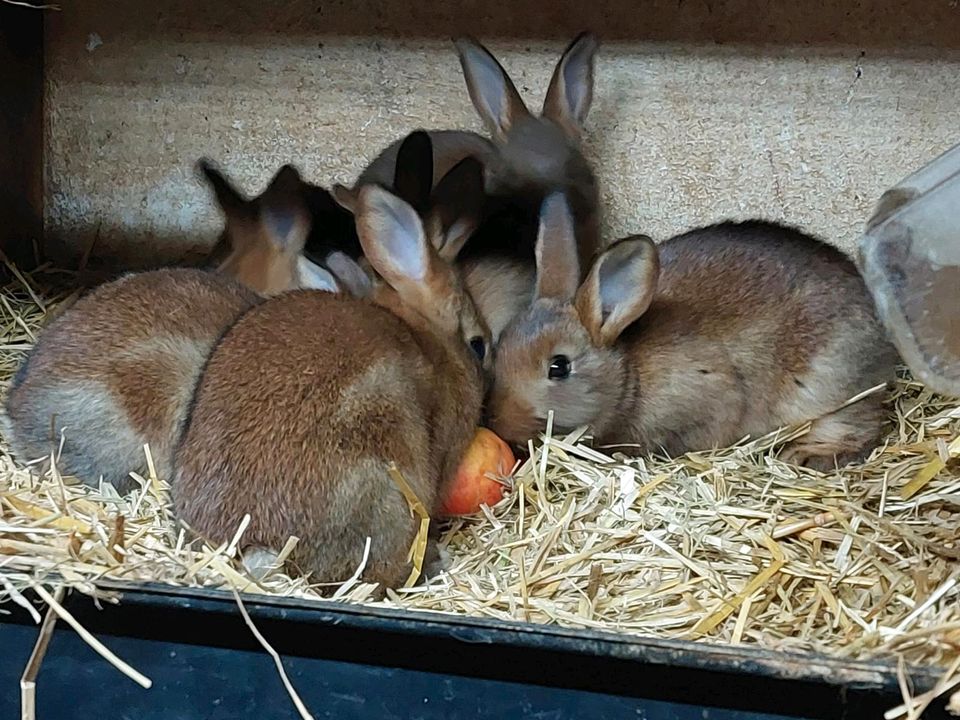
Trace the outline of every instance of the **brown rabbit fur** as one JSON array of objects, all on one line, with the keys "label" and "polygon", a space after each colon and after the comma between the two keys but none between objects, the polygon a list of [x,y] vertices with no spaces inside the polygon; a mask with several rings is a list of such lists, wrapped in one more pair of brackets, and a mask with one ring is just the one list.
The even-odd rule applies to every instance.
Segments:
[{"label": "brown rabbit fur", "polygon": [[[540,115],[536,116],[529,111],[505,70],[491,53],[476,40],[467,37],[456,42],[469,93],[475,107],[491,134],[498,151],[489,161],[487,190],[491,195],[526,199],[534,215],[544,197],[551,192],[564,192],[574,217],[574,229],[581,266],[586,267],[600,247],[597,183],[593,171],[582,152],[581,133],[593,97],[594,60],[598,44],[592,33],[582,33],[568,46],[554,70]],[[536,236],[535,224],[528,234],[531,245]]]},{"label": "brown rabbit fur", "polygon": [[[168,269],[122,277],[80,297],[48,324],[12,384],[6,403],[5,434],[18,457],[26,461],[51,454],[65,437],[58,467],[92,486],[101,476],[123,493],[134,485],[129,472],[146,473],[144,445],[149,443],[160,477],[170,478],[172,454],[199,373],[217,339],[240,314],[259,300],[245,285],[265,294],[305,286],[335,292],[342,289],[358,296],[366,292],[370,282],[354,262],[336,252],[329,257],[334,272],[303,259],[300,254],[310,219],[300,202],[298,173],[290,167],[280,171],[269,189],[255,202],[244,201],[217,171],[203,164],[228,214],[228,255],[219,275],[193,269]],[[225,276],[233,274],[244,284]]]},{"label": "brown rabbit fur", "polygon": [[[482,167],[473,157],[463,160],[433,187],[431,169],[435,164],[432,143],[427,133],[418,130],[408,136],[398,154],[393,188],[399,196],[421,212],[430,237],[442,257],[453,262],[476,230],[484,199]],[[457,264],[462,280],[490,334],[491,341],[496,342],[502,329],[529,302],[534,282],[534,267],[511,257],[476,255]],[[485,347],[481,355],[485,368],[490,369],[491,358]]]},{"label": "brown rabbit fur", "polygon": [[[211,185],[225,218],[224,232],[208,257],[208,264],[220,272],[235,278],[261,295],[269,296],[297,288],[335,290],[332,277],[324,268],[304,256],[305,244],[309,238],[325,237],[316,232],[329,218],[331,210],[323,202],[319,208],[311,196],[326,192],[305,182],[293,165],[285,165],[278,171],[262,194],[252,199],[245,198],[229,179],[208,160],[204,159],[198,163],[198,169]],[[341,243],[347,251],[351,246],[349,242]]]},{"label": "brown rabbit fur", "polygon": [[532,299],[535,277],[535,271],[533,267],[509,258],[483,257],[465,260],[460,268],[463,284],[470,295],[481,317],[489,330],[494,349],[503,331],[516,316],[527,307]]},{"label": "brown rabbit fur", "polygon": [[56,453],[64,437],[58,468],[94,486],[101,475],[123,493],[132,486],[131,470],[145,476],[147,470],[143,445],[149,444],[160,476],[170,478],[170,457],[197,378],[209,352],[219,336],[244,311],[259,301],[256,295],[233,280],[194,269],[168,269],[124,276],[87,294],[46,327],[13,380],[6,402],[5,436],[19,459],[26,461]]},{"label": "brown rabbit fur", "polygon": [[362,578],[392,588],[404,582],[410,569],[408,554],[419,523],[387,469],[394,462],[425,507],[433,513],[479,421],[482,392],[480,367],[467,347],[474,331],[465,328],[476,321],[476,313],[456,274],[431,245],[414,209],[382,188],[369,185],[358,197],[358,228],[365,255],[380,278],[371,302],[302,290],[270,299],[241,317],[212,354],[198,389],[191,418],[179,449],[173,492],[176,513],[191,529],[217,544],[232,537],[246,513],[253,518],[243,537],[243,551],[279,550],[293,534],[299,538],[291,563],[320,583],[343,582],[359,567],[367,537],[372,545]]},{"label": "brown rabbit fur", "polygon": [[544,204],[539,245],[536,300],[500,337],[490,409],[491,427],[508,441],[523,442],[544,428],[548,411],[554,410],[554,427],[561,431],[590,424],[600,444],[632,444],[639,452],[664,451],[670,455],[728,445],[748,435],[756,437],[784,425],[812,421],[811,431],[787,446],[782,457],[820,470],[858,458],[874,446],[883,428],[882,398],[876,393],[843,408],[852,396],[893,379],[897,355],[885,338],[867,290],[853,263],[839,251],[792,229],[765,222],[727,223],[694,230],[656,246],[647,238],[630,238],[615,244],[597,258],[584,282],[579,285],[570,214],[561,196],[551,196]]},{"label": "brown rabbit fur", "polygon": [[[474,156],[484,164],[486,171],[485,189],[489,195],[482,227],[466,248],[463,258],[497,253],[532,259],[538,207],[544,196],[552,191],[565,191],[574,211],[579,252],[584,267],[599,248],[598,191],[595,176],[582,151],[581,132],[592,101],[595,56],[598,45],[594,36],[584,32],[568,46],[555,68],[540,116],[534,115],[528,109],[503,67],[485,47],[472,38],[459,39],[456,45],[471,100],[491,134],[493,144],[473,132],[445,130],[427,131],[434,146],[433,178],[440,178],[465,157]],[[388,186],[394,175],[402,140],[386,148],[363,172],[353,189],[335,185],[333,194],[343,206],[351,210],[360,187],[372,183]]]},{"label": "brown rabbit fur", "polygon": [[[477,133],[454,130],[431,130],[425,131],[428,136],[433,149],[431,176],[438,180],[445,176],[454,166],[467,157],[475,157],[486,165],[495,149],[491,142]],[[355,208],[356,199],[360,189],[368,184],[376,184],[387,187],[395,180],[395,175],[401,148],[407,136],[392,143],[379,154],[362,172],[352,189],[341,185],[333,185],[333,195],[341,205],[352,212]]]}]

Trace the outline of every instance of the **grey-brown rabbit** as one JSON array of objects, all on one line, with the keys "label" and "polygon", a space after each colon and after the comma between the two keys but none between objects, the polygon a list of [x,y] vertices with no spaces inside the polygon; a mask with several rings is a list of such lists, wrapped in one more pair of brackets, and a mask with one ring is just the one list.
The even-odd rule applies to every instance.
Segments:
[{"label": "grey-brown rabbit", "polygon": [[[483,222],[464,250],[464,257],[499,255],[532,259],[539,205],[544,197],[554,190],[567,193],[576,219],[578,249],[584,268],[600,246],[597,180],[583,153],[581,134],[593,98],[594,62],[598,44],[592,33],[582,33],[569,44],[555,67],[540,115],[530,112],[504,68],[484,46],[472,38],[461,38],[455,42],[471,101],[492,136],[492,142],[475,133],[455,130],[428,130],[433,147],[433,177],[438,180],[463,158],[474,156],[484,164],[488,199]],[[391,185],[403,140],[398,140],[380,153],[362,173],[353,189],[335,185],[333,194],[343,206],[351,210],[359,189],[368,184]]]},{"label": "grey-brown rabbit", "polygon": [[529,301],[534,283],[534,263],[510,257],[479,254],[467,259],[459,257],[461,248],[472,239],[481,216],[484,199],[482,165],[474,159],[464,160],[434,185],[433,178],[436,152],[429,134],[423,131],[415,131],[405,138],[397,153],[397,163],[391,190],[419,212],[437,247],[443,247],[444,258],[455,259],[464,284],[490,331],[491,338],[495,343],[503,328]]},{"label": "grey-brown rabbit", "polygon": [[261,195],[248,199],[209,159],[201,159],[197,166],[198,171],[210,185],[224,216],[224,229],[218,241],[206,259],[207,267],[235,278],[261,295],[268,296],[296,288],[331,290],[331,275],[324,266],[304,255],[305,244],[311,239],[315,251],[335,245],[349,253],[355,245],[350,240],[353,222],[349,217],[350,232],[346,231],[340,214],[349,214],[337,206],[326,191],[304,181],[296,168],[288,164],[279,169]]},{"label": "grey-brown rabbit", "polygon": [[490,409],[491,427],[508,441],[523,442],[543,429],[549,411],[554,411],[554,427],[561,430],[590,424],[600,444],[631,444],[640,452],[666,451],[669,455],[727,445],[748,435],[758,436],[784,425],[813,421],[810,430],[785,448],[784,459],[823,470],[869,453],[881,434],[884,420],[882,397],[876,393],[845,407],[847,401],[862,392],[893,379],[897,357],[877,319],[872,301],[854,264],[842,252],[790,228],[764,222],[726,223],[691,231],[656,246],[649,238],[635,236],[614,244],[598,257],[581,284],[573,237],[573,221],[562,195],[553,195],[544,202],[538,246],[537,288],[534,301],[505,331],[499,344]]}]

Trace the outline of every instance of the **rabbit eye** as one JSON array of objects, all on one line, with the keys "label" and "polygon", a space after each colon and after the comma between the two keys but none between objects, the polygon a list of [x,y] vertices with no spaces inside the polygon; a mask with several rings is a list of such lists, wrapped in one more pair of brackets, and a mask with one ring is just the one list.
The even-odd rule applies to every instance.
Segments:
[{"label": "rabbit eye", "polygon": [[552,380],[562,380],[570,376],[571,368],[570,361],[568,357],[564,355],[557,355],[552,357],[550,363],[548,371],[548,378]]},{"label": "rabbit eye", "polygon": [[470,339],[469,344],[474,353],[481,362],[485,359],[486,351],[486,345],[484,339],[480,336],[476,336]]}]

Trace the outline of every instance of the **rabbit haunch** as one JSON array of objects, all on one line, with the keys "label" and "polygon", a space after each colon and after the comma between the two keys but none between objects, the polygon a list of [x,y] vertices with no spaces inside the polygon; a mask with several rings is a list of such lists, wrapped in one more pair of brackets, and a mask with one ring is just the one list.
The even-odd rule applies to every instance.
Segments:
[{"label": "rabbit haunch", "polygon": [[301,253],[316,218],[310,211],[307,186],[292,166],[281,168],[260,196],[247,200],[209,161],[200,161],[199,169],[211,185],[227,220],[212,261],[218,272],[184,269],[169,269],[127,275],[93,290],[62,311],[43,332],[10,387],[3,420],[13,450],[23,461],[49,455],[63,444],[59,457],[60,469],[93,486],[101,476],[123,492],[134,484],[128,473],[147,474],[144,445],[150,446],[160,477],[170,478],[172,453],[203,365],[219,337],[246,310],[259,302],[258,294],[274,294],[300,287],[364,294],[369,283],[358,266],[340,252],[328,257],[333,270],[308,262]]},{"label": "rabbit haunch", "polygon": [[216,544],[232,537],[246,513],[252,517],[241,548],[256,554],[279,551],[291,535],[300,538],[290,562],[319,582],[342,582],[359,566],[367,537],[371,539],[370,555],[362,577],[386,587],[398,586],[409,574],[408,554],[418,525],[388,468],[394,462],[427,510],[435,514],[479,423],[483,388],[481,368],[473,351],[475,310],[456,273],[432,245],[414,208],[381,188],[368,185],[358,196],[357,225],[365,256],[378,277],[368,301],[303,290],[277,296],[250,310],[227,332],[210,357],[195,396],[195,404],[176,457],[173,491],[176,514],[193,530]]}]

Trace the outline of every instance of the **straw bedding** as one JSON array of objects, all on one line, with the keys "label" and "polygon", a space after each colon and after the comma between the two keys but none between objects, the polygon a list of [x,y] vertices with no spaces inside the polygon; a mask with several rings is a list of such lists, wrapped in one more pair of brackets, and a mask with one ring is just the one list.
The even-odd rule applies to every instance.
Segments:
[{"label": "straw bedding", "polygon": [[[960,473],[953,459],[960,454],[960,403],[936,396],[903,374],[888,397],[892,428],[884,444],[864,464],[823,475],[778,462],[776,455],[780,443],[804,431],[798,427],[738,446],[671,459],[630,458],[614,448],[594,448],[584,437],[548,437],[517,472],[508,498],[481,516],[450,522],[442,533],[449,571],[425,584],[389,594],[384,605],[666,637],[824,653],[843,658],[892,658],[957,670],[960,645]],[[38,475],[13,462],[4,443],[0,448],[0,601],[26,602],[19,592],[35,583],[62,584],[92,594],[100,578],[159,581],[176,585],[231,586],[251,592],[312,596],[320,592],[367,603],[372,589],[348,578],[339,588],[318,588],[276,572],[255,584],[232,557],[235,548],[190,546],[174,531],[167,502],[166,478],[144,477],[141,489],[121,498],[108,486],[95,490],[76,485],[55,470]],[[43,269],[0,290],[0,375],[4,387],[56,303],[67,294],[71,277]]]}]

